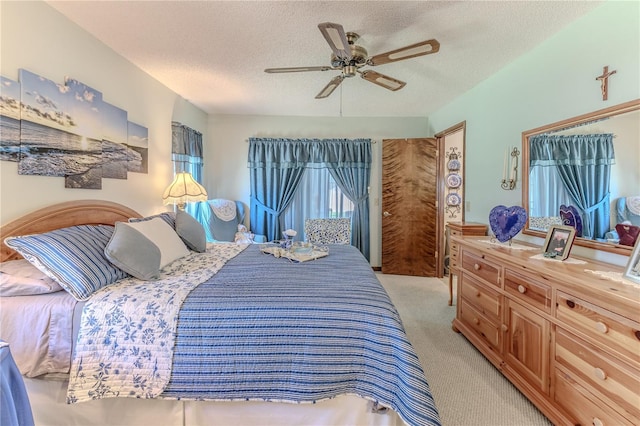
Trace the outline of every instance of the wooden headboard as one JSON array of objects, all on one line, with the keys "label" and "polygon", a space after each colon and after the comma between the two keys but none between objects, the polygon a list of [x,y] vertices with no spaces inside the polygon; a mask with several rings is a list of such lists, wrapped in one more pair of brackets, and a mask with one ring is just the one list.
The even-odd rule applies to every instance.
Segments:
[{"label": "wooden headboard", "polygon": [[81,200],[55,204],[35,211],[0,227],[0,262],[22,257],[4,244],[4,239],[10,236],[36,234],[71,226],[88,224],[93,225],[101,224],[112,225],[117,221],[126,221],[133,217],[142,217],[139,213],[125,206],[114,202],[99,200]]}]

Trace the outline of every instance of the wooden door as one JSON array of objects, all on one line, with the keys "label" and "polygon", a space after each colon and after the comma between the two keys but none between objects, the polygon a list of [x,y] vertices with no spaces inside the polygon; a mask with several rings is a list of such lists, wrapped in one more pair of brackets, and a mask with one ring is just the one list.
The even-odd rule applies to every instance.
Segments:
[{"label": "wooden door", "polygon": [[438,154],[436,138],[396,139],[383,140],[382,157],[382,272],[388,274],[422,276],[437,277],[438,253],[438,238],[440,234],[437,203],[438,197]]}]

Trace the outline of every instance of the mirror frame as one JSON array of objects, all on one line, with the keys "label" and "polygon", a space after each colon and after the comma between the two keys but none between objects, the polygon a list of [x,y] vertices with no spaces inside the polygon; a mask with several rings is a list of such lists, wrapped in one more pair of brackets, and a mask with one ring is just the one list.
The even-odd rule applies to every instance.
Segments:
[{"label": "mirror frame", "polygon": [[[530,229],[529,224],[528,210],[529,202],[529,137],[547,132],[554,131],[583,124],[588,122],[621,114],[633,111],[640,109],[640,99],[636,99],[631,101],[571,118],[523,132],[522,135],[522,200],[523,206],[527,212],[527,221],[523,230],[523,234],[535,236],[545,239],[547,232]],[[573,244],[594,249],[629,256],[633,247],[612,243],[590,240],[576,237]]]}]

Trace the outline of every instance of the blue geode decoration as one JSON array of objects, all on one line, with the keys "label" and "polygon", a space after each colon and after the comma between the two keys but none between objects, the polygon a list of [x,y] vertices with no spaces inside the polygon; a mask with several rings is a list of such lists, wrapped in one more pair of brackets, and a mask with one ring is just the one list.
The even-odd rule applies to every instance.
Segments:
[{"label": "blue geode decoration", "polygon": [[527,218],[526,210],[522,207],[518,206],[507,207],[503,205],[499,205],[490,210],[489,223],[491,228],[497,240],[501,242],[505,242],[510,240],[518,234],[525,226]]}]

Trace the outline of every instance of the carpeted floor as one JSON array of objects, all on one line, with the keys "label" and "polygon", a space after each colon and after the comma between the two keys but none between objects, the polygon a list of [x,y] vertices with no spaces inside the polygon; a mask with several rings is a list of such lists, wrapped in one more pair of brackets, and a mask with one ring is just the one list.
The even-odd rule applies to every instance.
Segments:
[{"label": "carpeted floor", "polygon": [[419,357],[429,383],[444,426],[547,426],[552,424],[461,335],[452,330],[451,323],[455,315],[455,306],[448,306],[448,285],[441,279],[378,274],[378,277],[398,309],[407,333]]}]

